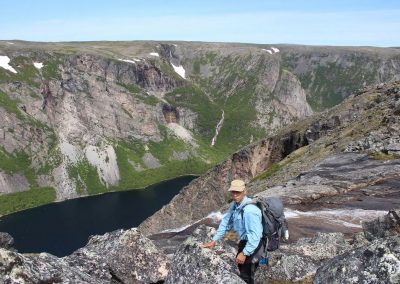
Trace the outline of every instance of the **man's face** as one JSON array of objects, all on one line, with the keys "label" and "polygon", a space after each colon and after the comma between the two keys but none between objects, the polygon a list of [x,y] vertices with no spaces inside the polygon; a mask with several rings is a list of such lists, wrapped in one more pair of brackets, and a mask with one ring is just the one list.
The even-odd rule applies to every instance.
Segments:
[{"label": "man's face", "polygon": [[245,191],[240,192],[238,191],[231,191],[231,196],[234,201],[239,204],[241,203],[245,196]]}]

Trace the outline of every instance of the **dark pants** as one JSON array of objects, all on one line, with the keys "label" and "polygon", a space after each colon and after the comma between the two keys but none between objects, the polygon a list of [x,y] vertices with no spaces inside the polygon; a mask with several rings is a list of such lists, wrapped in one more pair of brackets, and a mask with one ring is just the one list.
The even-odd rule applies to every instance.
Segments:
[{"label": "dark pants", "polygon": [[[255,272],[259,265],[258,262],[254,263],[252,263],[252,255],[248,256],[247,256],[244,264],[238,264],[238,267],[240,272],[240,276],[245,282],[250,284],[254,284],[254,276]],[[238,248],[238,254],[243,251],[243,250],[246,245],[247,241],[242,239],[239,243]],[[258,247],[255,251],[255,253],[258,249]],[[260,243],[259,247],[261,245],[261,241]]]}]

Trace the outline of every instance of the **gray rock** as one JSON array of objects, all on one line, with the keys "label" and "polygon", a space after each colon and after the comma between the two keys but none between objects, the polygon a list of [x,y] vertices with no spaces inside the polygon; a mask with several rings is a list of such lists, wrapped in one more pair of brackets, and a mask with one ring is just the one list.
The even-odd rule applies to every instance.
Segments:
[{"label": "gray rock", "polygon": [[279,253],[275,253],[269,257],[269,265],[260,266],[256,272],[255,277],[256,283],[285,283],[292,282],[301,281],[309,277],[314,275],[320,264],[309,257],[302,255],[291,255]]},{"label": "gray rock", "polygon": [[166,256],[158,251],[158,250],[150,240],[146,238],[135,228],[126,231],[120,230],[105,234],[101,236],[95,236],[91,238],[86,246],[76,251],[71,255],[64,258],[72,267],[76,267],[88,274],[94,277],[104,277],[106,270],[115,279],[123,283],[154,283],[158,281],[164,280],[167,275],[169,267],[169,262]]},{"label": "gray rock", "polygon": [[346,253],[328,261],[317,270],[313,284],[340,283],[366,283],[370,284],[391,283],[400,283],[400,236],[393,236],[388,238],[375,240],[370,244],[355,250]]},{"label": "gray rock", "polygon": [[372,221],[363,223],[363,227],[365,238],[371,241],[377,238],[381,238],[390,236],[395,235],[400,235],[400,209],[395,210],[390,210],[388,214],[382,217]]},{"label": "gray rock", "polygon": [[10,249],[14,245],[14,241],[13,237],[9,234],[5,232],[0,232],[0,248]]},{"label": "gray rock", "polygon": [[107,279],[102,279],[94,277],[82,271],[78,268],[70,267],[67,262],[52,255],[46,253],[42,253],[38,255],[24,255],[0,248],[0,277],[1,283],[17,284],[22,283],[102,283],[108,283],[111,278]]},{"label": "gray rock", "polygon": [[268,266],[261,266],[257,272],[255,278],[258,283],[265,283],[269,281],[286,283],[289,282],[304,281],[314,275],[319,267],[326,261],[343,253],[351,248],[351,247],[347,245],[343,233],[317,233],[313,238],[303,238],[292,244],[283,244],[279,250],[269,253],[269,262]]},{"label": "gray rock", "polygon": [[142,159],[143,159],[143,161],[148,168],[152,169],[160,167],[161,165],[157,158],[154,157],[151,153],[147,152],[148,153],[145,153]]},{"label": "gray rock", "polygon": [[212,250],[202,248],[202,244],[211,240],[211,236],[215,233],[215,229],[201,225],[186,241],[181,244],[174,256],[168,276],[164,283],[227,283],[245,283],[239,276],[236,265],[234,261],[236,255],[235,250],[223,241],[218,243],[218,247]]}]

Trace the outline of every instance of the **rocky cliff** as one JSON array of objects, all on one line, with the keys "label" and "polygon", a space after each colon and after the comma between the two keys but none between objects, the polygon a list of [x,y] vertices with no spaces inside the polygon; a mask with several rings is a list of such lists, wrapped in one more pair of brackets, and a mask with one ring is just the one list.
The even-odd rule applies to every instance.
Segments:
[{"label": "rocky cliff", "polygon": [[[399,73],[399,50],[387,48],[333,48],[230,44],[143,42],[33,43],[16,41],[12,43],[0,42],[1,65],[0,71],[0,152],[0,199],[4,204],[1,214],[48,202],[110,191],[144,186],[160,180],[190,173],[200,174],[242,147],[277,131],[281,127],[310,115],[315,111],[334,105],[349,95],[351,91],[366,84],[378,83],[396,79]],[[258,162],[246,170],[254,175],[285,156],[292,147],[299,147],[304,141],[290,141],[295,138],[287,134],[284,149],[273,151],[270,161],[263,160],[258,153],[267,153],[269,148],[282,148],[277,140],[265,140],[265,145],[249,150]],[[248,174],[227,170],[226,176]],[[219,196],[209,209],[219,206],[222,200]],[[344,73],[349,80],[344,80],[338,74]]]}]

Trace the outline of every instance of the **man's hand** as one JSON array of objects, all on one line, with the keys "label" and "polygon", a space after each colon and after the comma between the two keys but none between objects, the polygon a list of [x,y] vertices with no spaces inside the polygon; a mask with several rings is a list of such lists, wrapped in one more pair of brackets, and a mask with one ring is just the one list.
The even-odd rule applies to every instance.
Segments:
[{"label": "man's hand", "polygon": [[239,264],[244,264],[244,263],[246,259],[246,255],[242,254],[244,253],[242,251],[241,254],[240,252],[236,258],[236,262]]},{"label": "man's hand", "polygon": [[203,248],[208,248],[212,250],[215,246],[216,242],[214,240],[212,241],[211,241],[207,243],[203,244]]}]

